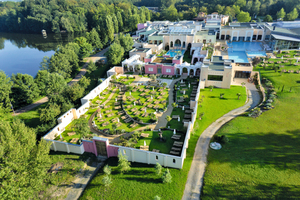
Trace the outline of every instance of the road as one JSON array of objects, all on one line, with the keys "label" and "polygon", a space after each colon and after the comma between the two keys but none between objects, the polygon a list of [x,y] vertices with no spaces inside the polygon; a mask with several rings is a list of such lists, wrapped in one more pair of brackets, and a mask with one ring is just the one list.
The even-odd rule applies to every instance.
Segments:
[{"label": "road", "polygon": [[[72,80],[67,84],[70,85],[71,85],[79,81],[83,75],[84,76],[86,73],[88,64],[91,60],[94,62],[95,62],[100,59],[105,59],[107,58],[103,55],[108,51],[109,47],[106,48],[96,54],[92,56],[87,58],[85,63],[73,80]],[[15,111],[15,115],[19,115],[20,114],[31,110],[47,102],[48,102],[48,97],[45,97],[27,106],[21,108]]]}]

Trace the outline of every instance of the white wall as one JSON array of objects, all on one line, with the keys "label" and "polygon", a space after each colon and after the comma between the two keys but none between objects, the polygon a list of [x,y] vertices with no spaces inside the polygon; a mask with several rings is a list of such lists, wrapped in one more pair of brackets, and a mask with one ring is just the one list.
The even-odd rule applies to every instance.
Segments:
[{"label": "white wall", "polygon": [[[82,154],[84,151],[83,145],[77,145],[58,141],[54,140],[56,136],[60,135],[65,129],[66,126],[71,123],[74,118],[75,118],[72,111],[73,108],[68,111],[58,118],[58,125],[56,126],[46,134],[43,138],[50,142],[52,142],[51,149],[51,150],[58,151],[62,151],[64,152]],[[90,106],[89,104],[90,100],[94,99],[95,97],[108,87],[111,79],[111,77],[108,77],[108,78],[91,91],[91,92],[81,99],[82,106],[75,110],[77,117],[79,117],[87,112]]]}]

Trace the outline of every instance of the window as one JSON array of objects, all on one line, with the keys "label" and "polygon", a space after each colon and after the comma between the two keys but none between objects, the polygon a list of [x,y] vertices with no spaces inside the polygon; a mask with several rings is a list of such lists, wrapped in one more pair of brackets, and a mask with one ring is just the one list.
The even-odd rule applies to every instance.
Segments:
[{"label": "window", "polygon": [[208,80],[215,81],[222,81],[223,80],[223,76],[213,75],[208,75]]},{"label": "window", "polygon": [[148,71],[153,71],[153,68],[148,68]]},{"label": "window", "polygon": [[123,154],[125,155],[126,154],[126,150],[123,150]]},{"label": "window", "polygon": [[176,160],[174,158],[173,161],[174,165],[176,162]]},{"label": "window", "polygon": [[171,73],[171,69],[166,69],[166,73]]},{"label": "window", "polygon": [[209,39],[209,43],[211,43],[211,39]]},{"label": "window", "polygon": [[158,160],[158,156],[156,154],[156,160]]}]

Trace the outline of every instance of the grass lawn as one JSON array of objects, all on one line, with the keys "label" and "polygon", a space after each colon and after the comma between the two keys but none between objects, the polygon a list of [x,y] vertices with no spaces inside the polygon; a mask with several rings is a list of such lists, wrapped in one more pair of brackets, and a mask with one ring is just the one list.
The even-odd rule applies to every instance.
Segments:
[{"label": "grass lawn", "polygon": [[[109,187],[105,187],[102,183],[103,173],[101,170],[90,183],[80,199],[146,199],[152,199],[157,195],[163,199],[181,199],[193,157],[195,147],[198,139],[202,132],[214,121],[231,110],[244,105],[246,98],[245,88],[236,86],[232,86],[231,89],[215,89],[211,92],[207,89],[201,90],[201,95],[205,96],[201,108],[199,108],[199,112],[204,112],[206,113],[201,121],[197,120],[189,142],[189,147],[187,150],[187,155],[182,170],[169,168],[173,180],[171,184],[162,184],[160,178],[156,175],[155,175],[153,166],[139,163],[132,163],[132,167],[130,171],[121,175],[117,172],[117,158],[112,158],[108,159],[108,163],[112,168],[112,185]],[[219,99],[219,93],[225,93],[226,99]],[[241,99],[237,100],[236,93],[242,93]]]},{"label": "grass lawn", "polygon": [[38,125],[42,124],[40,120],[39,108],[40,109],[42,109],[46,107],[47,105],[47,103],[45,103],[35,108],[34,109],[27,112],[22,113],[15,117],[22,119],[26,125],[32,128],[36,128]]},{"label": "grass lawn", "polygon": [[[144,146],[144,141],[146,142],[146,146],[149,146],[149,151],[151,151],[154,149],[160,150],[160,154],[161,153],[169,154],[175,140],[171,139],[171,138],[173,135],[173,131],[172,131],[166,130],[168,131],[161,131],[163,132],[163,136],[166,140],[165,142],[161,142],[159,139],[159,136],[158,131],[143,131],[143,133],[149,134],[149,137],[145,138],[140,138],[135,146],[136,148],[140,148],[140,146]],[[184,138],[179,139],[181,140],[176,140],[182,142],[183,142]],[[177,133],[178,135],[180,134],[178,133]]]},{"label": "grass lawn", "polygon": [[[49,177],[47,181],[44,182],[48,184],[43,184],[44,186],[43,192],[40,193],[39,199],[62,199],[66,198],[65,194],[62,191],[67,189],[67,187],[72,185],[72,181],[77,177],[75,177],[78,173],[83,167],[85,162],[89,157],[91,162],[92,161],[96,160],[96,158],[93,154],[89,153],[84,153],[83,155],[71,154],[70,152],[70,154],[59,152],[50,151],[49,155],[51,162],[50,166],[49,164],[49,170],[51,166],[53,163],[54,165],[55,164],[59,162],[63,164],[62,170],[61,170],[57,173],[55,173],[49,174]],[[59,195],[61,192],[61,196]]]},{"label": "grass lawn", "polygon": [[[218,131],[217,135],[226,135],[229,139],[229,143],[224,145],[220,151],[209,150],[208,163],[204,179],[204,183],[202,199],[299,199],[300,193],[300,145],[299,147],[300,139],[299,133],[300,109],[299,105],[300,99],[300,74],[281,74],[270,69],[265,70],[260,68],[261,75],[272,81],[278,96],[274,104],[276,108],[263,113],[259,118],[252,118],[245,116],[241,116],[231,121]],[[286,88],[281,92],[283,84]],[[291,93],[289,88],[293,88]]]}]

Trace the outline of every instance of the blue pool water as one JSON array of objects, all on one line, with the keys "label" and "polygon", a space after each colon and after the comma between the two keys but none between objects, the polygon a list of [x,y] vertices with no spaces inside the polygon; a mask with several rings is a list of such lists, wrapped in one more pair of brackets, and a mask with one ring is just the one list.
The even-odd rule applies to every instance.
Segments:
[{"label": "blue pool water", "polygon": [[177,55],[180,55],[180,54],[178,54],[178,51],[181,51],[181,55],[185,55],[184,54],[185,52],[185,50],[170,50],[165,54],[166,56],[175,57]]},{"label": "blue pool water", "polygon": [[231,60],[233,60],[237,63],[249,63],[248,60],[247,53],[246,55],[245,51],[234,51],[232,52],[228,52],[228,58]]},{"label": "blue pool water", "polygon": [[266,54],[262,47],[262,43],[260,42],[234,42],[230,43],[227,43],[228,47],[229,47],[228,51],[228,55],[229,59],[232,59],[236,61],[234,62],[239,62],[248,63],[248,57],[253,57],[260,56],[258,57],[265,56],[266,56]]}]

